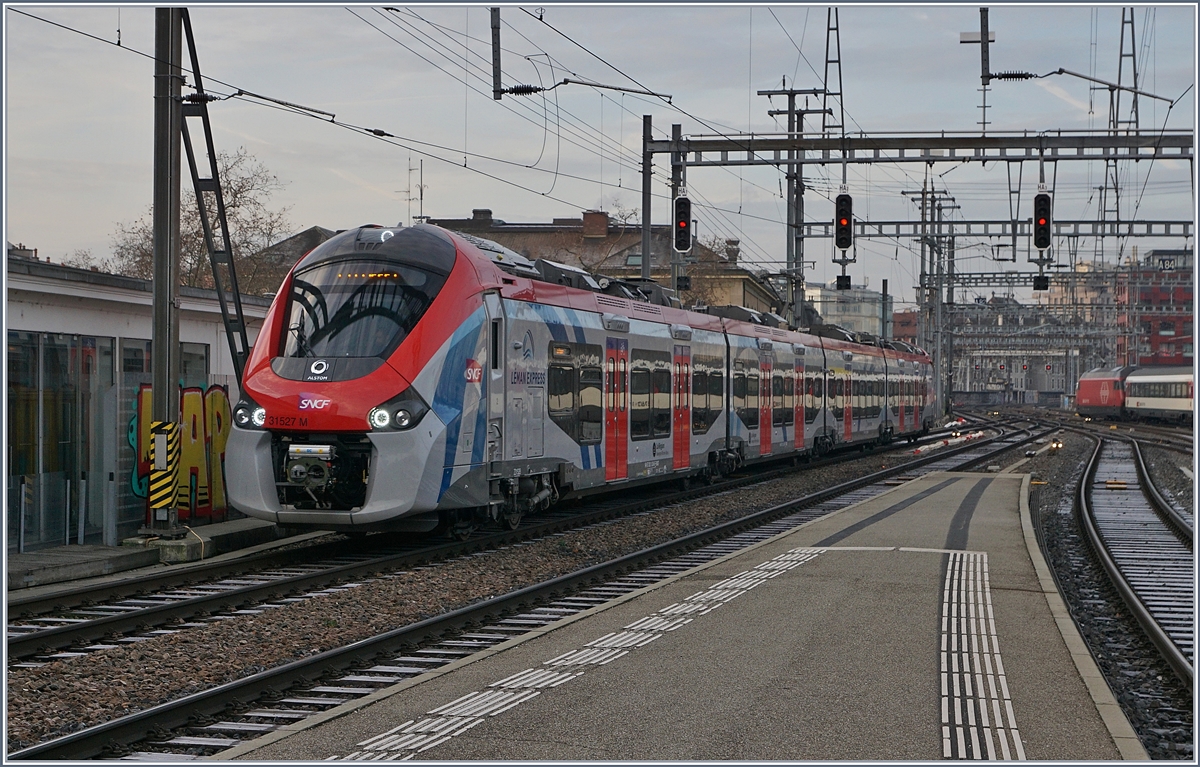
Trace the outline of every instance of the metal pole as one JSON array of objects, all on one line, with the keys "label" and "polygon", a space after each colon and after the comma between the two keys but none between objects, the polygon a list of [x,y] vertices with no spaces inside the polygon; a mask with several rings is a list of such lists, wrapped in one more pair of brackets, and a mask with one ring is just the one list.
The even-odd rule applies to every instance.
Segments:
[{"label": "metal pole", "polygon": [[887,310],[888,302],[888,280],[883,278],[882,283],[881,310],[881,327],[879,337],[885,339],[890,337],[887,331],[887,318],[888,314]]},{"label": "metal pole", "polygon": [[491,33],[493,60],[493,98],[498,101],[502,98],[501,75],[500,26],[500,7],[490,8]]},{"label": "metal pole", "polygon": [[[795,270],[797,266],[796,243],[796,181],[799,172],[798,167],[792,162],[795,158],[795,149],[789,149],[787,155],[789,162],[786,177],[787,219],[786,264],[786,293],[785,297],[786,305],[785,316],[790,325],[797,325],[795,290]],[[788,92],[788,135],[790,140],[795,137],[795,93]]]},{"label": "metal pole", "polygon": [[944,372],[943,299],[942,289],[943,279],[943,260],[942,253],[943,245],[941,237],[942,229],[942,207],[940,197],[936,203],[935,236],[936,245],[930,257],[936,257],[936,267],[934,271],[934,345],[935,396],[944,403]]},{"label": "metal pole", "polygon": [[[954,315],[952,309],[946,318],[947,326],[945,330],[946,346],[945,352],[946,364],[946,398],[944,403],[945,413],[950,413],[953,388],[953,327]],[[955,263],[955,238],[952,234],[948,239],[947,266],[946,303],[952,307],[954,303],[953,290],[953,283]]]},{"label": "metal pole", "polygon": [[[682,142],[681,124],[672,124],[671,182],[671,195],[672,205],[679,194],[682,178],[682,159],[680,155],[680,149]],[[669,252],[671,261],[670,268],[670,284],[672,290],[678,292],[678,278],[680,271],[681,255],[672,247]],[[673,219],[670,226],[675,227]]]},{"label": "metal pole", "polygon": [[81,475],[79,495],[79,507],[77,527],[77,545],[84,545],[85,541],[85,525],[87,490],[87,485],[86,470]]},{"label": "metal pole", "polygon": [[[151,361],[152,385],[152,431],[157,438],[161,429],[175,429],[179,418],[179,383],[180,361],[178,316],[181,156],[183,122],[181,92],[182,31],[183,8],[155,8],[154,148],[153,219],[154,245],[153,318]],[[155,508],[149,527],[156,531],[175,530],[177,522],[175,503],[162,504],[160,499],[159,508]],[[166,480],[160,476],[152,476],[150,485],[161,484]],[[174,484],[173,474],[168,483]]]},{"label": "metal pole", "polygon": [[927,338],[928,331],[927,252],[927,230],[926,199],[928,180],[926,179],[923,183],[921,195],[921,226],[920,249],[920,271],[919,280],[917,321],[918,319],[918,345],[924,349],[929,349]]},{"label": "metal pole", "polygon": [[649,281],[651,277],[650,260],[651,228],[651,195],[652,161],[653,154],[649,149],[649,144],[652,139],[652,115],[643,115],[642,194],[642,245],[641,278]]},{"label": "metal pole", "polygon": [[154,154],[153,211],[154,257],[152,354],[153,421],[178,421],[178,399],[176,385],[179,367],[177,298],[180,225],[179,218],[182,111],[181,93],[182,29],[182,10],[177,8],[155,8]]},{"label": "metal pole", "polygon": [[25,547],[25,533],[27,506],[26,498],[27,478],[23,473],[20,478],[20,483],[19,490],[20,494],[19,499],[19,506],[20,522],[18,536],[18,553],[24,553]]},{"label": "metal pole", "polygon": [[104,531],[103,544],[107,546],[117,546],[116,505],[116,493],[115,472],[109,471],[108,476],[108,484],[106,490],[106,508],[104,518]]}]

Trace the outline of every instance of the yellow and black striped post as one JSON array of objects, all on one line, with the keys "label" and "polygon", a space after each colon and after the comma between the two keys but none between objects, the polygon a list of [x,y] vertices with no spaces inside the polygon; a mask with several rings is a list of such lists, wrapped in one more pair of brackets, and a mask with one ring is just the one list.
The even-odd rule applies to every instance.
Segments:
[{"label": "yellow and black striped post", "polygon": [[151,425],[151,438],[150,453],[151,469],[149,481],[149,504],[152,511],[152,527],[175,528],[177,520],[177,477],[181,451],[179,425],[171,422],[155,421]]}]

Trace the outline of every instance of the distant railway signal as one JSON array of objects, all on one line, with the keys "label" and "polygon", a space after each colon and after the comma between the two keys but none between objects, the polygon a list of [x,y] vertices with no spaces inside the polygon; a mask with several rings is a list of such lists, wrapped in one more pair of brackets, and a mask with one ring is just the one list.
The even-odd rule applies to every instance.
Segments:
[{"label": "distant railway signal", "polygon": [[836,197],[835,204],[835,244],[838,249],[847,250],[853,245],[853,226],[852,197],[848,194],[841,194]]},{"label": "distant railway signal", "polygon": [[691,210],[690,199],[686,197],[677,197],[674,202],[674,249],[679,252],[686,252],[690,250],[692,245],[691,222]]},{"label": "distant railway signal", "polygon": [[1050,194],[1040,193],[1034,196],[1034,246],[1041,251],[1050,248],[1052,240],[1052,200]]}]

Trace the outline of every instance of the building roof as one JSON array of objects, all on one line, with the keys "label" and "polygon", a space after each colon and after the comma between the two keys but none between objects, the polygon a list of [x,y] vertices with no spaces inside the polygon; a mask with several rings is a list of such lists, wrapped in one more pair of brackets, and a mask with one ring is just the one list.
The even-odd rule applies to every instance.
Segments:
[{"label": "building roof", "polygon": [[[23,275],[33,278],[58,281],[69,283],[152,293],[154,284],[149,280],[106,273],[98,270],[24,259],[8,259],[7,264],[8,275]],[[179,290],[181,296],[218,301],[217,292],[212,290],[181,286]],[[271,298],[243,294],[240,299],[244,305],[270,307]]]}]

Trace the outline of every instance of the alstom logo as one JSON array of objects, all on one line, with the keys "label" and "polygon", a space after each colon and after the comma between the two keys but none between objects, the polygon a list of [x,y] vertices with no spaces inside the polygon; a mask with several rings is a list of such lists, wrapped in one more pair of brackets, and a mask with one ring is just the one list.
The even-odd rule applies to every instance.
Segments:
[{"label": "alstom logo", "polygon": [[332,399],[319,398],[313,395],[301,395],[299,402],[299,410],[322,410],[328,408],[332,403]]}]

